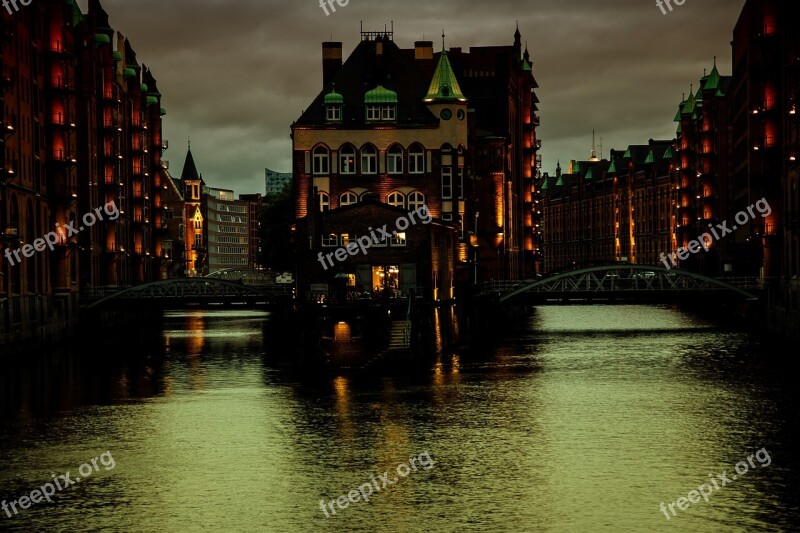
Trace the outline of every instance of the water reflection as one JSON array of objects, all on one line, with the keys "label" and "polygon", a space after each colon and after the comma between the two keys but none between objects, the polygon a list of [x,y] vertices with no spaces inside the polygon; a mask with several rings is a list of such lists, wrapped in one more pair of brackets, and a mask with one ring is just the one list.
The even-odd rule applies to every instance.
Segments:
[{"label": "water reflection", "polygon": [[[537,308],[527,330],[490,349],[441,354],[405,376],[315,372],[312,368],[279,364],[291,350],[292,340],[264,336],[265,313],[190,312],[165,315],[160,342],[77,343],[59,352],[13,361],[0,377],[0,456],[6,466],[0,474],[0,499],[15,499],[48,479],[50,472],[64,472],[109,449],[118,463],[113,473],[58,495],[54,504],[30,509],[12,521],[0,514],[0,528],[16,530],[85,529],[181,531],[197,529],[291,531],[531,531],[655,531],[671,529],[691,531],[791,529],[800,517],[794,486],[798,478],[797,440],[790,430],[798,423],[797,391],[775,348],[672,307],[590,307]],[[764,445],[774,464],[757,470],[667,523],[657,506],[684,496],[712,473],[721,472]],[[319,500],[331,500],[428,450],[436,464],[376,494],[369,503],[354,505],[327,520],[319,508]]]}]

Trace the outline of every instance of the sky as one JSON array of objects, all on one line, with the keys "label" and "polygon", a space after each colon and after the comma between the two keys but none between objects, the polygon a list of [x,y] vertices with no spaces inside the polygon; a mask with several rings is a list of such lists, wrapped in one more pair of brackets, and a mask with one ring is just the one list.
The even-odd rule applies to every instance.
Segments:
[{"label": "sky", "polygon": [[[112,26],[129,38],[140,62],[153,69],[166,111],[164,136],[171,144],[164,156],[173,175],[180,176],[189,136],[196,165],[209,186],[233,189],[238,193],[264,192],[264,168],[291,172],[290,126],[321,90],[321,41],[342,41],[345,59],[359,42],[361,20],[366,30],[380,30],[394,22],[394,41],[403,49],[424,38],[439,43],[444,29],[447,48],[512,44],[516,21],[530,53],[537,82],[541,125],[536,131],[542,142],[543,171],[553,173],[557,160],[588,159],[594,131],[606,157],[610,149],[674,137],[676,124],[672,122],[683,93],[696,88],[705,68],[710,71],[715,55],[721,75],[730,75],[732,31],[745,0],[689,0],[664,15],[653,0],[450,0],[446,2],[427,0],[348,0],[327,15],[316,0],[103,0]],[[85,13],[88,0],[79,0]]]}]

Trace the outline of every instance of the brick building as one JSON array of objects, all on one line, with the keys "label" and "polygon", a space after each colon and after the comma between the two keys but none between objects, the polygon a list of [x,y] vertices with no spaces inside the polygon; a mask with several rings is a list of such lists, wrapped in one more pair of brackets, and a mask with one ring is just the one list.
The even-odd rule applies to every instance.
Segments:
[{"label": "brick building", "polygon": [[[0,11],[1,96],[2,130],[0,153],[0,222],[3,248],[16,249],[60,226],[56,250],[37,253],[16,265],[3,262],[0,295],[3,332],[15,338],[31,336],[74,320],[80,292],[97,288],[126,286],[161,278],[171,263],[161,244],[167,232],[162,220],[161,191],[161,156],[166,144],[161,135],[162,99],[152,72],[139,62],[130,41],[109,26],[109,18],[98,0],[90,0],[85,15],[75,2],[44,0],[32,3],[13,15]],[[121,215],[114,220],[106,218],[71,236],[64,227],[112,201]]]}]

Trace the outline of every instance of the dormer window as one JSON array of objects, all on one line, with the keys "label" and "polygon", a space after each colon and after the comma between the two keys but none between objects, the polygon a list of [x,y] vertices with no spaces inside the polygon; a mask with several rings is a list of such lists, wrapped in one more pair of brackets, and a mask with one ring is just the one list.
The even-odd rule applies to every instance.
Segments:
[{"label": "dormer window", "polygon": [[326,113],[326,120],[329,122],[342,122],[342,108],[344,101],[343,96],[335,91],[335,85],[333,85],[331,92],[325,95],[324,102]]},{"label": "dormer window", "polygon": [[395,121],[397,118],[397,106],[398,102],[397,93],[378,85],[377,87],[367,92],[364,97],[365,113],[365,118],[367,122],[384,121]]}]

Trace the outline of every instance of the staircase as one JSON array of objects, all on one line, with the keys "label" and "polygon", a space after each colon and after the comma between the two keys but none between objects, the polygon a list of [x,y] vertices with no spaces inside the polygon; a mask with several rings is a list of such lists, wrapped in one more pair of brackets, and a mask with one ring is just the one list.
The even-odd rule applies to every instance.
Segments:
[{"label": "staircase", "polygon": [[407,320],[394,320],[391,325],[390,332],[389,350],[407,350],[410,346],[409,340],[406,335],[406,328]]}]

